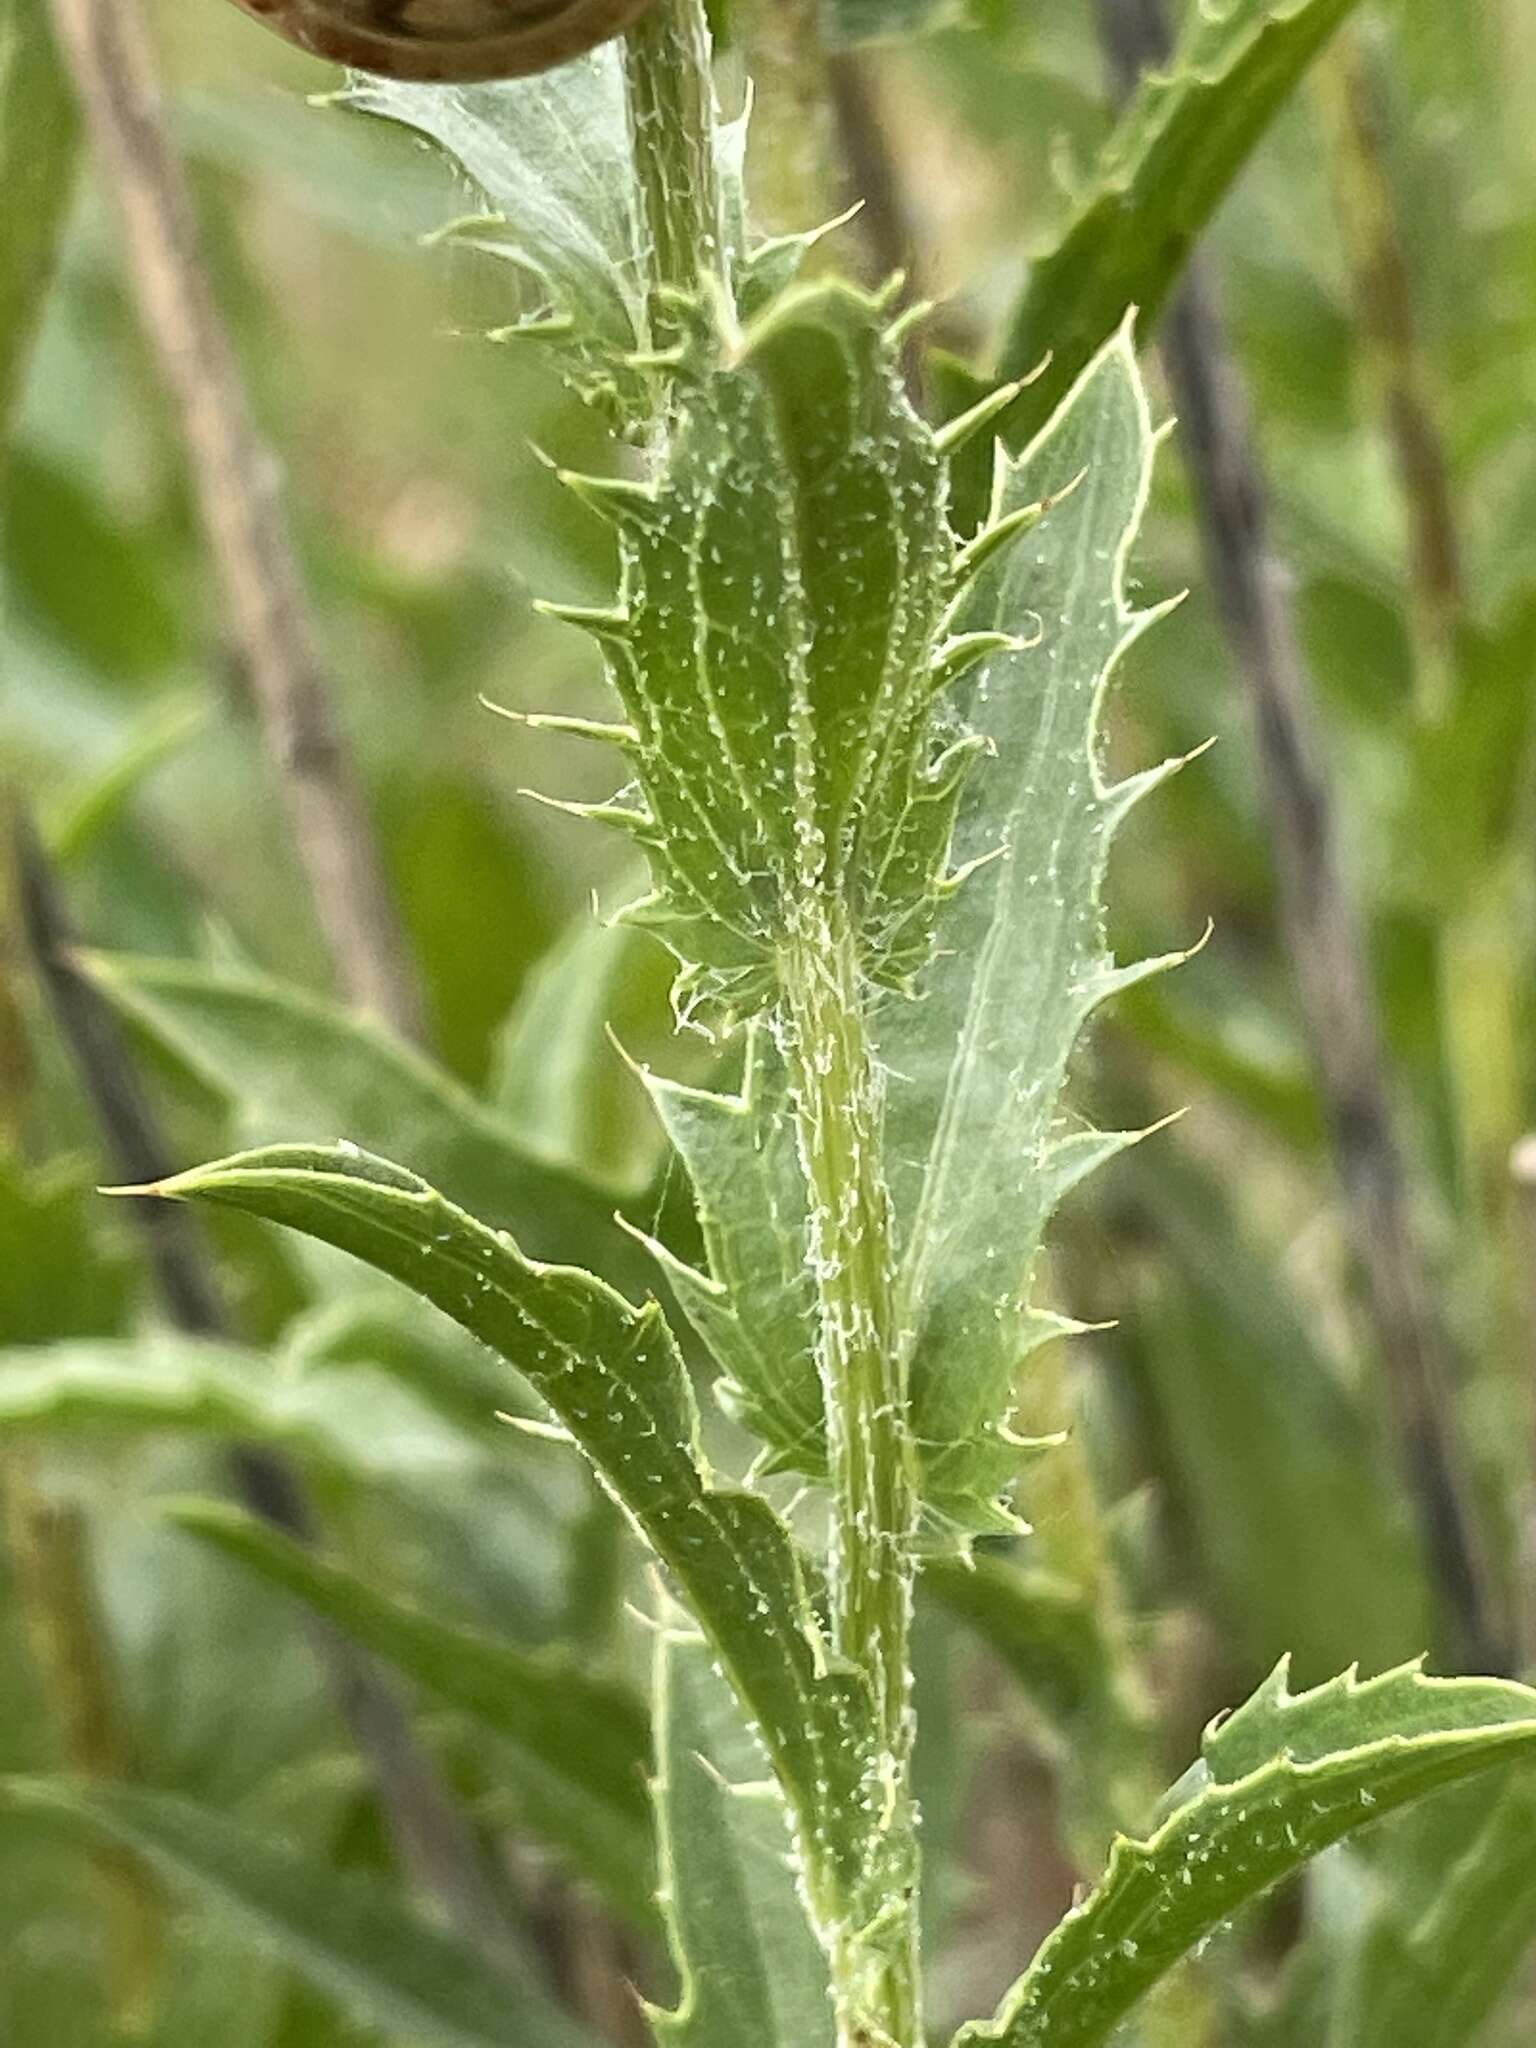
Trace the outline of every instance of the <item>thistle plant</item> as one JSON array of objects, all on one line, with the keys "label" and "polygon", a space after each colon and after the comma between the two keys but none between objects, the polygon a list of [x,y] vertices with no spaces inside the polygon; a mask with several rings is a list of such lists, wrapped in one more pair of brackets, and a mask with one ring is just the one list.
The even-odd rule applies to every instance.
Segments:
[{"label": "thistle plant", "polygon": [[[996,446],[987,516],[966,538],[951,523],[952,458],[993,438],[1022,389],[1007,383],[936,428],[905,391],[891,297],[801,267],[812,237],[757,238],[742,193],[743,124],[718,118],[696,0],[659,0],[626,39],[541,78],[455,90],[358,79],[348,99],[432,135],[487,193],[492,211],[457,230],[535,275],[547,302],[509,338],[549,351],[629,449],[625,475],[563,479],[617,534],[622,576],[610,607],[555,612],[596,640],[621,714],[613,724],[536,717],[612,749],[622,786],[587,814],[642,850],[651,885],[622,915],[656,932],[677,957],[676,1016],[740,1062],[740,1090],[720,1093],[644,1077],[695,1193],[708,1268],[651,1245],[675,1312],[580,1270],[543,1264],[400,1165],[343,1145],[266,1147],[179,1175],[153,1192],[275,1219],[401,1280],[501,1356],[583,1454],[659,1564],[655,1785],[663,1897],[683,1994],[652,2026],[686,2048],[919,2048],[924,2032],[919,1940],[921,1822],[913,1787],[912,1610],[919,1574],[971,1563],[979,1541],[1023,1531],[1031,1462],[1054,1453],[1019,1430],[1036,1352],[1074,1327],[1034,1295],[1036,1253],[1054,1205],[1086,1174],[1145,1134],[1088,1128],[1061,1101],[1072,1049],[1100,1003],[1169,960],[1116,965],[1106,951],[1100,890],[1117,828],[1178,762],[1111,783],[1101,761],[1099,705],[1122,653],[1161,613],[1131,606],[1126,577],[1157,445],[1128,322],[1096,351],[1022,453]],[[1215,1927],[1323,1848],[1408,1800],[1536,1750],[1536,1694],[1503,1680],[1430,1679],[1416,1666],[1291,1694],[1285,1667],[1218,1728],[1145,1836],[1116,1839],[1097,1885],[1047,1940],[996,2013],[957,2038],[1013,2048],[1090,2048]],[[745,1477],[717,1474],[705,1452],[691,1368],[702,1360],[720,1402],[761,1447]],[[773,1475],[796,1475],[827,1508],[824,1547],[773,1505]]]}]

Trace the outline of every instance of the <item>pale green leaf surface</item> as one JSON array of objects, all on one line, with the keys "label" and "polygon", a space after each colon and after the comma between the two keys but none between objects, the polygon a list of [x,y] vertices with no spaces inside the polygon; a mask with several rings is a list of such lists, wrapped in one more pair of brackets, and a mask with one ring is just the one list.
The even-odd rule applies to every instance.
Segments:
[{"label": "pale green leaf surface", "polygon": [[277,1446],[342,1478],[382,1483],[438,1474],[462,1480],[475,1465],[488,1463],[490,1452],[441,1422],[408,1392],[360,1369],[288,1380],[272,1373],[264,1355],[238,1346],[159,1330],[132,1337],[67,1340],[0,1351],[0,1426],[9,1431],[133,1433],[151,1428],[254,1440]]},{"label": "pale green leaf surface", "polygon": [[294,986],[233,967],[89,953],[82,962],[95,985],[120,1011],[230,1104],[243,1140],[256,1145],[299,1131],[317,1131],[368,1149],[385,1146],[408,1155],[455,1200],[514,1232],[540,1256],[575,1259],[623,1274],[639,1263],[612,1220],[612,1202],[555,1161],[543,1159],[447,1073],[377,1023]]},{"label": "pale green leaf surface", "polygon": [[868,1708],[857,1676],[830,1666],[806,1589],[804,1562],[778,1515],[760,1497],[714,1485],[701,1458],[691,1388],[674,1340],[655,1301],[637,1309],[588,1273],[530,1263],[504,1233],[492,1232],[400,1167],[354,1152],[281,1146],[198,1169],[162,1184],[165,1195],[227,1204],[309,1233],[404,1281],[514,1364],[539,1392],[674,1575],[754,1720],[794,1808],[808,1880],[823,1912],[858,1897],[879,1802],[864,1747]]},{"label": "pale green leaf surface", "polygon": [[588,1862],[609,1889],[643,1917],[651,1893],[652,1853],[645,1779],[650,1750],[647,1716],[629,1688],[590,1674],[570,1655],[558,1650],[528,1650],[506,1639],[409,1605],[334,1558],[325,1557],[235,1506],[195,1500],[169,1510],[177,1525],[287,1593],[395,1666],[446,1704],[467,1713],[510,1743],[556,1783],[560,1797],[540,1804],[561,1814],[563,1845]]},{"label": "pale green leaf surface", "polygon": [[[650,267],[631,155],[622,58],[616,44],[608,43],[567,64],[524,78],[461,86],[426,85],[354,73],[341,104],[400,123],[430,137],[459,165],[483,196],[489,211],[454,225],[453,232],[492,254],[512,259],[537,281],[541,310],[506,331],[551,346],[573,386],[629,422],[645,420],[652,404],[652,388],[628,358],[651,347]],[[758,241],[747,226],[743,179],[748,115],[716,122],[715,151],[728,268],[744,311],[788,281],[810,236]]]},{"label": "pale green leaf surface", "polygon": [[889,1004],[876,1020],[879,1051],[887,1070],[887,1160],[901,1246],[897,1320],[910,1354],[913,1413],[929,1504],[963,1527],[993,1527],[994,1497],[1017,1474],[1020,1450],[1005,1430],[1020,1360],[1060,1324],[1029,1305],[1029,1274],[1045,1223],[1061,1194],[1129,1140],[1061,1125],[1060,1094],[1077,1035],[1099,1001],[1146,968],[1116,969],[1103,942],[1100,887],[1114,828],[1158,772],[1112,789],[1101,779],[1097,725],[1100,698],[1117,657],[1155,614],[1133,610],[1126,596],[1126,557],[1143,514],[1154,440],[1128,331],[1121,329],[1032,448],[1000,472],[1000,512],[1055,498],[1040,526],[980,573],[965,623],[1033,635],[1038,644],[995,655],[957,695],[958,716],[988,740],[990,752],[964,786],[954,839],[957,863],[983,862],[942,907],[935,959],[921,979],[918,1002]]},{"label": "pale green leaf surface", "polygon": [[751,1033],[741,1095],[727,1096],[646,1076],[659,1117],[692,1182],[708,1260],[708,1278],[656,1248],[673,1293],[724,1371],[716,1389],[725,1407],[770,1446],[770,1463],[817,1476],[825,1474],[826,1450],[822,1391],[814,1355],[815,1301],[806,1255],[806,1199],[782,1061],[764,1032]]},{"label": "pale green leaf surface", "polygon": [[1097,2048],[1144,1992],[1229,1917],[1334,1842],[1434,1790],[1536,1754],[1536,1691],[1503,1680],[1428,1678],[1413,1664],[1361,1683],[1350,1672],[1306,1693],[1290,1694],[1284,1661],[1249,1702],[1207,1732],[1201,1761],[1165,1800],[1167,1816],[1147,1840],[1117,1839],[1102,1880],[1046,1940],[991,2022],[970,2024],[956,2036],[956,2048],[996,2042],[1007,2048]]},{"label": "pale green leaf surface", "polygon": [[131,1850],[168,1877],[230,1907],[254,1933],[318,1986],[404,2044],[436,2044],[436,2048],[592,2048],[593,2036],[555,2007],[538,1985],[534,1963],[517,1979],[495,1970],[473,1951],[415,1916],[390,1893],[353,1875],[341,1876],[247,1825],[172,1794],[123,1785],[83,1785],[60,1779],[12,1778],[0,1782],[0,1801],[13,1813],[60,1824]]},{"label": "pale green leaf surface", "polygon": [[677,2012],[652,2014],[658,2036],[683,2048],[829,2048],[834,2037],[825,1960],[801,1902],[789,1859],[790,1841],[782,1799],[765,1773],[765,1761],[701,1638],[668,1632],[658,1644],[656,1691],[657,1766],[656,1795],[665,1884],[664,1899],[684,1992]]},{"label": "pale green leaf surface", "polygon": [[1026,376],[1046,361],[1044,372],[1015,401],[1003,423],[1014,446],[1036,432],[1131,306],[1145,328],[1149,328],[1186,263],[1195,241],[1316,53],[1350,11],[1356,0],[1196,0],[1167,71],[1148,74],[1101,154],[1087,189],[1058,243],[1035,262],[1004,339],[999,368],[1004,377]]},{"label": "pale green leaf surface", "polygon": [[655,1182],[665,1148],[662,1134],[625,1055],[638,1058],[650,1047],[674,1050],[669,995],[676,964],[662,944],[631,926],[583,915],[534,966],[498,1036],[488,1096],[497,1113],[530,1150],[619,1195],[638,1195]]}]

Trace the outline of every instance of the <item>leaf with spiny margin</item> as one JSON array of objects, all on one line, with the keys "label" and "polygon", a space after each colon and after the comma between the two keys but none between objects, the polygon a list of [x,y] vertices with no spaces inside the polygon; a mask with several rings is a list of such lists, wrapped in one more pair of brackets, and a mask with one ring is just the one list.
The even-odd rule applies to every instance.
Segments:
[{"label": "leaf with spiny margin", "polygon": [[[653,410],[653,394],[634,358],[651,348],[647,262],[631,147],[622,59],[617,45],[610,42],[567,64],[524,78],[461,86],[425,85],[354,73],[338,103],[403,125],[429,137],[460,166],[489,203],[486,215],[450,224],[446,231],[518,266],[531,277],[543,303],[537,313],[504,331],[548,346],[572,386],[627,425],[646,426]],[[739,305],[748,313],[789,281],[813,235],[760,240],[748,229],[744,193],[747,112],[733,122],[716,121],[715,141],[727,259]]]},{"label": "leaf with spiny margin", "polygon": [[124,1848],[200,1898],[219,1902],[306,1979],[389,2036],[442,2048],[597,2048],[593,2034],[559,2009],[541,1988],[539,1967],[531,1955],[516,1974],[495,1968],[473,1948],[419,1918],[393,1893],[356,1874],[339,1874],[246,1824],[175,1794],[126,1785],[39,1778],[0,1778],[0,1804],[14,1817],[36,1818]]},{"label": "leaf with spiny margin", "polygon": [[1147,75],[1101,153],[1085,194],[1057,245],[1035,261],[1000,350],[999,375],[1014,379],[1046,365],[1014,401],[1002,423],[1011,445],[1018,446],[1040,428],[1130,307],[1137,307],[1143,333],[1150,328],[1210,218],[1309,65],[1357,0],[1199,0],[1189,11],[1183,37],[1167,68]]},{"label": "leaf with spiny margin", "polygon": [[787,1817],[777,1789],[765,1774],[765,1761],[700,1637],[667,1630],[659,1640],[656,1661],[657,1809],[664,1879],[663,1899],[683,1990],[676,2013],[651,2012],[652,2023],[660,2040],[686,2048],[832,2048],[834,2036],[826,1960],[807,1919],[790,1862]]},{"label": "leaf with spiny margin", "polygon": [[782,1061],[764,1031],[751,1031],[741,1094],[729,1097],[646,1074],[645,1079],[665,1130],[689,1174],[708,1260],[707,1277],[654,1246],[675,1297],[723,1370],[715,1389],[725,1408],[767,1446],[766,1467],[826,1476],[826,1441],[822,1391],[814,1353],[815,1294],[806,1259],[806,1194]]},{"label": "leaf with spiny margin", "polygon": [[585,1271],[532,1263],[511,1242],[454,1206],[414,1174],[383,1160],[329,1148],[274,1147],[191,1170],[157,1186],[158,1195],[223,1204],[282,1223],[346,1251],[409,1285],[515,1366],[546,1402],[677,1581],[759,1732],[794,1812],[808,1887],[821,1915],[876,1909],[883,1887],[881,1803],[868,1744],[870,1705],[862,1677],[830,1661],[808,1593],[805,1561],[784,1523],[762,1497],[714,1484],[702,1456],[691,1386],[671,1331],[654,1299],[639,1309]]},{"label": "leaf with spiny margin", "polygon": [[1047,1218],[1064,1192],[1131,1138],[1060,1126],[1060,1096],[1074,1042],[1099,1001],[1148,967],[1116,970],[1105,948],[1100,889],[1111,838],[1120,819],[1160,771],[1111,789],[1100,778],[1098,706],[1113,664],[1154,613],[1134,613],[1125,600],[1125,561],[1144,508],[1155,444],[1128,330],[1121,329],[1032,448],[1000,470],[997,517],[1046,501],[1044,522],[981,569],[964,623],[1033,637],[1035,644],[996,654],[957,694],[957,715],[990,749],[963,789],[953,848],[959,863],[982,862],[941,908],[933,962],[919,980],[920,1001],[887,1005],[874,1020],[878,1049],[887,1072],[886,1155],[898,1236],[897,1324],[909,1346],[913,1428],[923,1461],[926,1504],[963,1531],[1009,1526],[996,1498],[1018,1473],[1019,1446],[1006,1427],[1021,1359],[1064,1326],[1029,1302],[1030,1272]]},{"label": "leaf with spiny margin", "polygon": [[246,970],[202,963],[86,952],[80,962],[97,990],[123,1015],[231,1106],[239,1139],[250,1146],[265,1143],[295,1129],[310,1129],[369,1150],[387,1146],[408,1154],[434,1184],[544,1258],[580,1259],[619,1280],[633,1275],[641,1263],[613,1221],[611,1198],[539,1153],[444,1070],[372,1018],[357,1015],[304,989]]},{"label": "leaf with spiny margin", "polygon": [[900,987],[926,959],[968,741],[941,751],[935,732],[935,700],[987,643],[951,641],[946,631],[957,579],[954,542],[944,517],[945,465],[939,442],[908,404],[880,303],[845,283],[825,282],[788,291],[713,365],[708,353],[679,370],[677,423],[654,490],[572,478],[573,487],[619,525],[623,570],[620,607],[607,614],[560,613],[596,634],[631,725],[611,730],[634,772],[636,791],[595,814],[626,828],[649,854],[655,893],[625,914],[654,926],[684,961],[680,1006],[697,990],[744,1015],[773,997],[777,955],[789,936],[834,907],[855,938],[863,971],[874,983]]},{"label": "leaf with spiny margin", "polygon": [[632,1917],[650,1918],[653,1856],[645,1780],[650,1754],[649,1718],[629,1687],[587,1672],[572,1656],[556,1648],[533,1650],[406,1603],[334,1558],[326,1557],[237,1507],[214,1501],[174,1502],[166,1512],[175,1524],[270,1585],[275,1585],[451,1706],[475,1718],[550,1781],[551,1797],[540,1801],[540,1813],[559,1818],[558,1845],[592,1874]]},{"label": "leaf with spiny margin", "polygon": [[1301,1695],[1289,1693],[1285,1661],[1232,1717],[1208,1729],[1200,1762],[1165,1800],[1167,1816],[1147,1840],[1117,1839],[1100,1883],[1053,1931],[990,2022],[968,2024],[955,2036],[955,2048],[1097,2048],[1143,1994],[1225,1920],[1336,1841],[1430,1792],[1510,1763],[1536,1758],[1536,1691],[1501,1679],[1429,1679],[1415,1663],[1361,1683],[1351,1671]]}]

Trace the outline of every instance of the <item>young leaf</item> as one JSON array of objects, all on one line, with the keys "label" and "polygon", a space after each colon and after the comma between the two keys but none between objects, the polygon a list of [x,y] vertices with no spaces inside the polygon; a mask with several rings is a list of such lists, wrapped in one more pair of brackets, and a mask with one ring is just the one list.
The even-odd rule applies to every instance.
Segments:
[{"label": "young leaf", "polygon": [[1355,4],[1353,0],[1199,0],[1188,12],[1185,33],[1167,69],[1147,76],[1101,154],[1091,184],[1057,245],[1036,260],[1006,333],[999,362],[1000,375],[1015,379],[1047,366],[1017,397],[1002,424],[1015,447],[1038,430],[1130,307],[1137,307],[1143,331],[1150,327],[1182,270],[1195,241],[1317,52]]},{"label": "young leaf", "polygon": [[874,1909],[880,1869],[869,1851],[881,1828],[881,1804],[868,1753],[869,1708],[863,1678],[831,1664],[807,1590],[805,1564],[786,1527],[763,1498],[714,1485],[700,1449],[691,1387],[671,1332],[654,1300],[638,1310],[591,1274],[528,1261],[505,1233],[491,1231],[400,1167],[353,1151],[276,1147],[190,1171],[160,1185],[161,1195],[221,1203],[280,1222],[347,1251],[403,1281],[501,1354],[535,1387],[675,1577],[750,1714],[792,1804],[808,1888],[820,1914]]},{"label": "young leaf", "polygon": [[764,1777],[764,1760],[700,1638],[668,1631],[660,1640],[656,1661],[657,1803],[664,1876],[664,1900],[683,1989],[678,2011],[651,2015],[661,2041],[696,2048],[832,2048],[833,2026],[825,1959],[810,1927],[791,1867],[785,1811],[776,1787]]},{"label": "young leaf", "polygon": [[[650,278],[632,157],[623,68],[617,45],[610,43],[553,70],[507,81],[447,88],[356,73],[340,103],[425,133],[462,167],[487,201],[488,212],[453,225],[451,233],[520,266],[533,279],[542,304],[534,315],[504,332],[549,346],[573,386],[628,426],[646,422],[654,396],[636,359],[651,347]],[[738,302],[746,312],[787,283],[813,235],[759,241],[747,226],[743,180],[748,115],[716,124],[714,141],[728,266]]]},{"label": "young leaf", "polygon": [[304,1604],[453,1707],[476,1718],[551,1779],[559,1797],[541,1804],[565,1811],[564,1846],[590,1863],[608,1888],[644,1917],[651,1888],[652,1848],[645,1785],[650,1749],[647,1716],[627,1687],[588,1674],[567,1654],[529,1649],[405,1604],[339,1562],[322,1556],[238,1508],[208,1500],[176,1504],[169,1512],[176,1524]]},{"label": "young leaf", "polygon": [[880,1055],[888,1072],[886,1144],[900,1248],[897,1323],[910,1347],[913,1414],[928,1506],[963,1529],[1008,1527],[994,1503],[1019,1468],[1019,1445],[1005,1428],[1021,1358],[1062,1326],[1028,1304],[1029,1273],[1044,1225],[1060,1195],[1130,1139],[1058,1126],[1060,1092],[1076,1037],[1098,1003],[1148,966],[1117,970],[1105,951],[1099,891],[1111,840],[1123,817],[1161,770],[1112,788],[1100,776],[1097,711],[1114,663],[1157,613],[1133,610],[1126,599],[1126,560],[1146,502],[1154,442],[1129,332],[1124,328],[1099,354],[1037,444],[1001,471],[993,526],[1037,502],[1050,506],[1038,529],[982,568],[963,623],[1028,636],[1032,643],[996,655],[955,696],[959,718],[989,743],[989,754],[965,785],[955,831],[956,860],[977,867],[941,907],[934,960],[921,978],[919,1002],[889,1004],[875,1020]]},{"label": "young leaf", "polygon": [[814,1356],[815,1300],[806,1260],[806,1196],[781,1058],[764,1032],[750,1033],[742,1092],[735,1098],[649,1076],[645,1077],[661,1121],[691,1179],[708,1259],[708,1278],[655,1247],[675,1296],[723,1371],[716,1390],[724,1406],[768,1445],[767,1466],[825,1477],[826,1443],[822,1390]]},{"label": "young leaf", "polygon": [[701,340],[679,373],[678,418],[654,492],[573,478],[573,485],[619,526],[624,573],[618,610],[569,616],[596,634],[631,724],[617,736],[638,784],[637,796],[597,813],[634,835],[651,859],[654,894],[626,914],[655,927],[687,965],[678,1005],[700,992],[746,1014],[774,996],[780,950],[813,915],[835,907],[855,937],[862,971],[877,984],[901,986],[926,959],[966,746],[941,752],[933,741],[934,699],[980,647],[946,638],[955,548],[943,516],[944,468],[940,444],[907,403],[878,301],[834,281],[789,291],[740,337],[723,336],[729,360],[715,369]]},{"label": "young leaf", "polygon": [[549,1258],[579,1258],[621,1275],[635,1270],[636,1258],[612,1223],[612,1203],[555,1162],[543,1160],[448,1074],[379,1025],[299,988],[242,970],[185,962],[93,954],[84,955],[83,966],[103,996],[233,1107],[243,1139],[255,1145],[293,1128],[311,1128],[365,1148],[388,1145],[408,1154],[451,1195]]},{"label": "young leaf", "polygon": [[16,1815],[54,1822],[129,1850],[171,1879],[225,1905],[304,1976],[387,2034],[445,2048],[594,2048],[593,2036],[554,2006],[540,1988],[533,1960],[516,1979],[493,1968],[472,1949],[419,1919],[388,1892],[353,1875],[339,1876],[249,1826],[170,1793],[112,1784],[81,1785],[63,1779],[0,1779],[0,1802]]},{"label": "young leaf", "polygon": [[1006,2048],[1098,2048],[1141,1995],[1227,1918],[1324,1849],[1384,1814],[1446,1785],[1536,1754],[1536,1691],[1501,1680],[1427,1678],[1416,1663],[1361,1683],[1352,1672],[1298,1696],[1289,1693],[1283,1661],[1262,1688],[1226,1721],[1211,1723],[1200,1762],[1169,1798],[1169,1815],[1147,1840],[1117,1839],[1103,1879],[1047,1939],[992,2021],[961,2028],[955,2048],[996,2042]]}]

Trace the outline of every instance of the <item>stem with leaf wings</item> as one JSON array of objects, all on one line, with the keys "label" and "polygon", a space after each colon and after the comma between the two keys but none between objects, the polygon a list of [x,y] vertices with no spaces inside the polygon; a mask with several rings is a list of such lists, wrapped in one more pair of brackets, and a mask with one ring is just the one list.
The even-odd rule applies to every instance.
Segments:
[{"label": "stem with leaf wings", "polygon": [[834,1650],[870,1679],[878,1722],[877,1765],[883,1782],[871,1790],[885,1807],[881,1831],[889,1856],[889,1918],[881,1928],[851,1930],[833,1957],[834,1989],[844,2016],[876,2020],[886,2036],[902,2045],[916,2040],[919,2008],[916,1815],[911,1786],[912,1719],[910,1634],[914,1584],[913,1537],[918,1496],[892,1312],[890,1207],[881,1164],[881,1095],[866,1032],[858,957],[850,934],[809,895],[804,927],[782,951],[780,969],[783,1000],[779,1021],[809,1202],[809,1257],[817,1298],[817,1355],[825,1407],[832,1514],[829,1590]]},{"label": "stem with leaf wings", "polygon": [[[911,1625],[917,1492],[893,1318],[890,1213],[881,1161],[881,1097],[865,1023],[865,990],[854,936],[819,871],[820,838],[806,831],[804,885],[797,927],[781,949],[776,1027],[788,1072],[809,1214],[808,1254],[816,1292],[818,1362],[826,1417],[832,1520],[829,1596],[834,1653],[868,1677],[875,1719],[875,1781],[866,1790],[882,1857],[888,1906],[873,1926],[841,1925],[829,1938],[833,1991],[844,2048],[914,2048],[920,2033],[917,1816],[912,1791]],[[632,142],[655,286],[691,292],[720,286],[723,236],[714,153],[713,95],[707,31],[700,0],[660,0],[627,36],[625,58]]]}]

